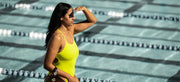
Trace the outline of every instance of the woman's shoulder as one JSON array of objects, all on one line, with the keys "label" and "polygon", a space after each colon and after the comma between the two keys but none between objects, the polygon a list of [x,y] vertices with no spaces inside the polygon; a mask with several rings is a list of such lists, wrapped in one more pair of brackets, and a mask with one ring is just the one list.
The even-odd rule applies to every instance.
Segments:
[{"label": "woman's shoulder", "polygon": [[53,39],[62,40],[63,36],[62,34],[56,31],[55,31],[53,35],[52,36]]}]

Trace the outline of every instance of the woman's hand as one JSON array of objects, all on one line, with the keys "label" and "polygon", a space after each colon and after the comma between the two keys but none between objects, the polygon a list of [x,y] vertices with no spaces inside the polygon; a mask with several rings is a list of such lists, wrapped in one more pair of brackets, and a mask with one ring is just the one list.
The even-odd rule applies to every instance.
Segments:
[{"label": "woman's hand", "polygon": [[73,9],[77,12],[78,11],[82,11],[86,9],[86,7],[84,6],[79,6],[81,7],[77,7]]},{"label": "woman's hand", "polygon": [[78,78],[74,75],[74,80],[75,78],[76,82],[79,82]]},{"label": "woman's hand", "polygon": [[74,75],[74,77],[71,76],[68,80],[70,82],[79,82],[78,78]]},{"label": "woman's hand", "polygon": [[71,76],[71,77],[68,78],[68,82],[77,82],[75,78]]}]

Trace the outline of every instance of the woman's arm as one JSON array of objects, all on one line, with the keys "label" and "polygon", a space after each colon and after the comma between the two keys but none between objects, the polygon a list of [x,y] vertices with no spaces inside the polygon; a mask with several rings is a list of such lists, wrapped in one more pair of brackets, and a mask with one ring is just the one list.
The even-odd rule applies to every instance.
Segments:
[{"label": "woman's arm", "polygon": [[80,7],[75,8],[75,11],[83,11],[85,15],[87,20],[84,21],[76,24],[74,24],[74,34],[81,32],[93,25],[97,22],[97,20],[95,16],[92,14],[94,13],[92,13],[84,6]]},{"label": "woman's arm", "polygon": [[[61,40],[62,36],[58,35],[54,35],[54,37],[53,35],[49,42],[45,58],[44,63],[44,68],[47,70],[52,73],[55,67],[53,64],[52,64],[59,50],[62,43],[62,38]],[[69,74],[59,69],[57,69],[57,75],[68,79],[70,82],[75,80],[76,79],[72,79],[74,78]]]},{"label": "woman's arm", "polygon": [[74,75],[74,79],[76,79],[76,82],[79,82],[78,77],[77,79],[76,75]]}]

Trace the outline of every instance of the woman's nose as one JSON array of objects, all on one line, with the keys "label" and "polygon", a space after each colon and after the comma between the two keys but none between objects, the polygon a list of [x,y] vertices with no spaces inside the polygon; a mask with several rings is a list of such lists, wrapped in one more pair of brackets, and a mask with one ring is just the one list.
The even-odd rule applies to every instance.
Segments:
[{"label": "woman's nose", "polygon": [[76,17],[72,17],[73,21],[75,18]]}]

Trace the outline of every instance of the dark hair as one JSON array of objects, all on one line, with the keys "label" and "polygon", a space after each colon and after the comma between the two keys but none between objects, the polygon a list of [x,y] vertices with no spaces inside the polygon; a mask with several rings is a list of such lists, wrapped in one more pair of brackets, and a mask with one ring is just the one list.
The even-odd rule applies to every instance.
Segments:
[{"label": "dark hair", "polygon": [[48,43],[51,37],[56,30],[61,26],[61,22],[60,18],[65,16],[65,15],[68,11],[71,7],[72,9],[72,6],[66,3],[61,3],[57,4],[53,12],[48,26],[48,30],[46,34],[47,34],[45,42],[45,48],[49,47],[48,46]]}]

